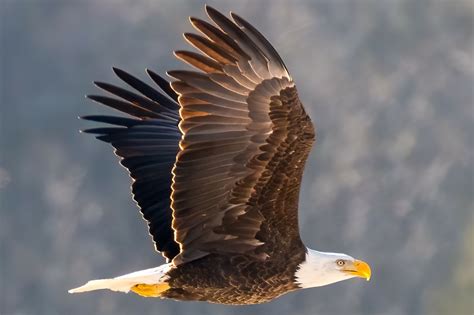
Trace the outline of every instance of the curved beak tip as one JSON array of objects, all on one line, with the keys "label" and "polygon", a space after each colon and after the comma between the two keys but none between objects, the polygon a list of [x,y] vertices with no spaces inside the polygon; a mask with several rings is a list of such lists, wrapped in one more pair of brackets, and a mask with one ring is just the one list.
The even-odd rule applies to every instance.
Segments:
[{"label": "curved beak tip", "polygon": [[369,281],[371,277],[371,269],[369,265],[365,262],[361,260],[355,260],[354,265],[356,269],[356,275],[359,277],[367,279],[365,280],[368,281]]}]

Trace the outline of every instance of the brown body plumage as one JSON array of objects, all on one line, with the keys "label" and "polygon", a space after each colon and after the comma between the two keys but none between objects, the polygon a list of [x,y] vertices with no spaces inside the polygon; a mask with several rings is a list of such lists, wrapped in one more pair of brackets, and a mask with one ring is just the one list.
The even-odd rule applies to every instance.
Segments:
[{"label": "brown body plumage", "polygon": [[[96,134],[98,139],[111,143],[134,180],[132,192],[146,220],[157,249],[171,264],[111,279],[93,281],[71,292],[80,292],[104,288],[127,292],[131,290],[141,295],[229,304],[247,304],[262,303],[299,288],[302,275],[313,272],[308,266],[299,271],[308,258],[308,253],[300,238],[298,226],[298,199],[304,165],[315,139],[314,128],[299,99],[294,83],[277,52],[255,28],[234,13],[231,20],[212,8],[206,7],[207,14],[216,25],[191,17],[191,23],[203,35],[185,34],[185,38],[202,53],[176,51],[176,56],[200,71],[169,71],[169,75],[178,79],[170,84],[156,73],[147,70],[151,78],[165,94],[123,71],[113,68],[116,74],[140,94],[106,83],[96,82],[97,86],[119,98],[93,95],[88,98],[133,116],[129,118],[110,116],[87,116],[83,119],[115,125],[111,127],[89,129],[84,132]],[[323,283],[340,281],[332,278]]]},{"label": "brown body plumage", "polygon": [[268,302],[275,298],[299,288],[295,281],[294,275],[298,266],[304,259],[304,252],[296,246],[294,251],[288,254],[285,260],[277,259],[268,259],[263,262],[247,255],[226,255],[212,254],[189,263],[181,265],[169,272],[170,278],[169,282],[170,288],[162,293],[161,297],[187,301],[192,300],[223,304],[241,305],[246,304],[256,304]]}]

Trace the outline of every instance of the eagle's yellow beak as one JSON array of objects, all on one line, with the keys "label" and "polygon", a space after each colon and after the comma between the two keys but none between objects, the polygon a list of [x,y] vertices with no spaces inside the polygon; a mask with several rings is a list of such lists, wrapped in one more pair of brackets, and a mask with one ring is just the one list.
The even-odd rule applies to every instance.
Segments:
[{"label": "eagle's yellow beak", "polygon": [[348,265],[343,271],[357,277],[365,278],[368,282],[370,280],[371,274],[371,269],[369,265],[365,262],[361,260],[355,260],[353,264],[352,265]]}]

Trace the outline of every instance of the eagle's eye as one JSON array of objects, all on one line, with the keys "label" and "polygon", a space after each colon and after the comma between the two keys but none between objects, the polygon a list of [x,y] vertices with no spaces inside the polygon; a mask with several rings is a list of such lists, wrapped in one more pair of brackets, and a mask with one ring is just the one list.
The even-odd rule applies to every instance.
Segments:
[{"label": "eagle's eye", "polygon": [[336,262],[337,265],[342,267],[343,266],[345,265],[345,261],[341,259],[338,259]]}]

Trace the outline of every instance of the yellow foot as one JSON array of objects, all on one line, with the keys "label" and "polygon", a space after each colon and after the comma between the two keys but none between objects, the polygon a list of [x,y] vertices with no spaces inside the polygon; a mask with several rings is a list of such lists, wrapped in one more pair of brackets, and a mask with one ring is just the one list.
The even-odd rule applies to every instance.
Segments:
[{"label": "yellow foot", "polygon": [[159,284],[138,284],[132,287],[131,290],[137,294],[144,297],[158,297],[165,291],[170,288],[169,284],[167,283],[161,283]]}]

